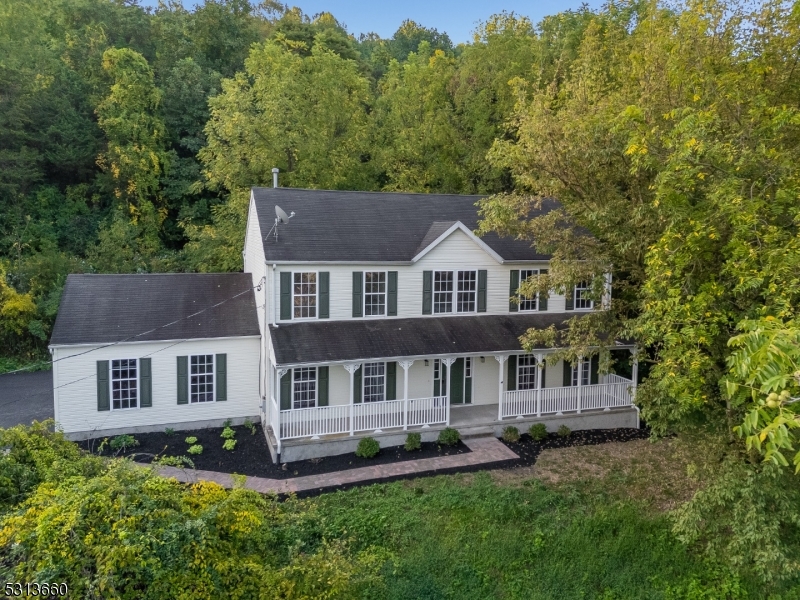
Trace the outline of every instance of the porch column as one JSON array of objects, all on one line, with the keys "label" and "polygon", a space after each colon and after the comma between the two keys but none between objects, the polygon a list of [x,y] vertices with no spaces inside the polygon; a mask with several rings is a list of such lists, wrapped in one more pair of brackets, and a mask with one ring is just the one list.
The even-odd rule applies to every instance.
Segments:
[{"label": "porch column", "polygon": [[540,353],[536,354],[537,368],[536,400],[536,416],[539,417],[541,416],[541,405],[542,375],[544,363],[544,355]]},{"label": "porch column", "polygon": [[578,356],[578,373],[577,406],[577,413],[581,415],[581,400],[582,400],[581,396],[583,365],[584,361],[583,356]]},{"label": "porch column", "polygon": [[448,371],[447,378],[446,408],[446,425],[449,426],[450,424],[450,403],[452,380],[452,372],[451,365],[458,359],[454,358],[445,358],[440,360],[446,366]]},{"label": "porch column", "polygon": [[272,419],[274,424],[273,429],[278,428],[274,432],[277,442],[277,447],[276,451],[279,455],[281,451],[281,429],[280,416],[281,410],[280,387],[280,382],[283,377],[290,369],[281,369],[277,369],[276,393],[278,397],[271,395],[271,398],[275,400],[270,408],[270,414],[275,407],[276,411],[276,415]]},{"label": "porch column", "polygon": [[344,367],[349,374],[350,386],[349,420],[349,435],[354,436],[354,373],[360,366],[360,364],[345,364]]},{"label": "porch column", "polygon": [[403,401],[404,399],[403,410],[403,430],[407,430],[408,424],[408,370],[414,363],[413,359],[409,361],[399,361],[398,364],[404,369],[404,394]]},{"label": "porch column", "polygon": [[501,421],[503,416],[503,386],[504,364],[508,358],[507,356],[503,355],[495,355],[494,358],[498,361],[499,365],[498,390],[498,421]]},{"label": "porch column", "polygon": [[632,357],[632,380],[631,401],[637,412],[637,430],[640,425],[640,414],[638,406],[635,404],[636,400],[636,395],[638,383],[638,357],[639,351],[637,347],[630,350]]}]

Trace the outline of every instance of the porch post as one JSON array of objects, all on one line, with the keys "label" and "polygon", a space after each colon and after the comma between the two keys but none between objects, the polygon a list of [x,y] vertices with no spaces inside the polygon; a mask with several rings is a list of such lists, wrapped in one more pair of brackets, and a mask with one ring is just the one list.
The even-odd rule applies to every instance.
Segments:
[{"label": "porch post", "polygon": [[637,411],[637,430],[640,425],[640,415],[638,406],[635,404],[638,381],[638,348],[634,348],[630,350],[632,357],[632,379],[631,402]]},{"label": "porch post", "polygon": [[540,353],[536,355],[537,367],[537,375],[536,398],[536,416],[539,417],[541,416],[541,401],[542,379],[543,365],[544,355]]},{"label": "porch post", "polygon": [[[277,409],[277,413],[274,421],[277,427],[277,431],[274,431],[278,445],[277,453],[280,454],[281,444],[281,432],[280,415],[281,411],[280,386],[280,382],[283,377],[289,370],[287,369],[277,369],[277,382],[276,382],[278,398],[276,399],[271,394],[271,398],[277,400],[273,403]],[[270,413],[272,410],[272,405],[270,408]]]},{"label": "porch post", "polygon": [[445,358],[440,361],[447,366],[448,373],[447,376],[446,409],[446,425],[449,426],[450,424],[450,403],[452,380],[452,371],[451,367],[453,363],[458,359],[454,358]]},{"label": "porch post", "polygon": [[581,409],[581,396],[583,365],[584,361],[582,356],[578,356],[578,373],[577,406],[577,413],[581,414],[582,410]]},{"label": "porch post", "polygon": [[507,356],[503,355],[495,355],[495,359],[498,361],[499,365],[498,390],[498,421],[501,421],[503,417],[503,386],[504,364],[508,358]]},{"label": "porch post", "polygon": [[404,399],[403,410],[403,430],[407,430],[408,424],[408,371],[415,361],[411,360],[409,361],[399,361],[398,364],[404,369],[404,394],[403,401]]},{"label": "porch post", "polygon": [[360,364],[345,364],[344,367],[349,373],[350,387],[349,419],[349,435],[354,436],[354,373],[359,368]]}]

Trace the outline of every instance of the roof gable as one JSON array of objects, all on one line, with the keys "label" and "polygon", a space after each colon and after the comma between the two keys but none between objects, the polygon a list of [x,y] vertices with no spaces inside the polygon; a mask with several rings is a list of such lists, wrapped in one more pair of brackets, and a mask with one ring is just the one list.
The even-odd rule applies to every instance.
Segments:
[{"label": "roof gable", "polygon": [[[461,231],[480,248],[501,264],[504,262],[502,257],[460,222],[455,222],[430,242],[424,247],[417,253],[411,261],[415,263],[425,256],[456,231]],[[443,223],[434,223],[423,241],[423,243],[430,237],[436,233],[436,229],[440,229]]]}]

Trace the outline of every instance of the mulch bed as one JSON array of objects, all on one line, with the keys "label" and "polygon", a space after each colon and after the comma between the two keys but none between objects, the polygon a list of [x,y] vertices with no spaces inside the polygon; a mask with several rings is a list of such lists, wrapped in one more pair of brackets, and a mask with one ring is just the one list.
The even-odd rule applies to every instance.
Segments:
[{"label": "mulch bed", "polygon": [[[257,432],[253,435],[245,426],[235,426],[237,444],[234,451],[223,450],[222,445],[225,440],[219,436],[224,428],[215,428],[186,431],[177,431],[171,434],[160,432],[134,434],[138,446],[120,455],[130,457],[139,462],[151,462],[155,456],[185,456],[192,460],[196,469],[214,471],[275,479],[283,479],[320,474],[405,461],[468,453],[470,449],[461,442],[454,446],[440,446],[435,442],[423,442],[421,450],[406,452],[402,446],[382,448],[377,456],[370,459],[356,457],[354,453],[275,465],[272,463],[266,440],[260,425],[256,425]],[[197,443],[204,447],[201,455],[191,455],[186,452],[189,446],[184,440],[189,436],[197,437]],[[84,449],[91,450],[91,441],[80,443]],[[100,440],[93,440],[93,451],[97,453]],[[102,454],[110,457],[113,453],[107,446]]]}]

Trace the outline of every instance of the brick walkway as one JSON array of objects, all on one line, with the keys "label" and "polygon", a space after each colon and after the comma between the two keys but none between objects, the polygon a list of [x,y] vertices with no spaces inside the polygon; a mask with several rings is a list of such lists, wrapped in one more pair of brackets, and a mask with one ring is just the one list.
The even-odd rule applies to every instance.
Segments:
[{"label": "brick walkway", "polygon": [[[263,493],[275,493],[282,494],[342,486],[363,482],[424,473],[439,470],[472,466],[519,458],[516,454],[494,437],[484,437],[463,440],[470,449],[471,453],[416,460],[412,460],[315,475],[280,480],[257,477],[247,477],[244,487]],[[173,467],[159,467],[159,471],[162,476],[175,478],[183,483],[193,483],[201,480],[215,482],[227,488],[233,487],[233,479],[230,474],[212,471],[180,469]]]}]

